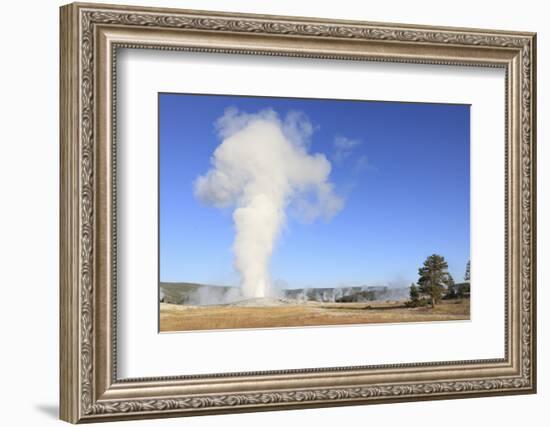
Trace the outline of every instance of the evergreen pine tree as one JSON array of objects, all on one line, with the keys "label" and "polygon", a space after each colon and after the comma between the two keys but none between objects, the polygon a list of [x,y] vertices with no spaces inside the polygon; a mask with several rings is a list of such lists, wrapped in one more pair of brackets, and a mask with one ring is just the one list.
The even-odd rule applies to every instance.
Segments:
[{"label": "evergreen pine tree", "polygon": [[413,282],[410,287],[410,292],[409,294],[411,305],[415,306],[418,305],[419,301],[420,293],[418,288]]},{"label": "evergreen pine tree", "polygon": [[432,308],[440,301],[445,290],[448,277],[448,265],[443,256],[432,254],[424,262],[422,267],[419,270],[419,275],[418,284],[420,292],[426,294],[430,297]]},{"label": "evergreen pine tree", "polygon": [[445,298],[449,299],[453,299],[457,298],[457,291],[455,283],[453,278],[450,273],[449,275],[448,273],[447,284],[446,282],[447,288]]},{"label": "evergreen pine tree", "polygon": [[470,282],[470,259],[467,263],[466,268],[464,279],[464,281],[469,282]]}]

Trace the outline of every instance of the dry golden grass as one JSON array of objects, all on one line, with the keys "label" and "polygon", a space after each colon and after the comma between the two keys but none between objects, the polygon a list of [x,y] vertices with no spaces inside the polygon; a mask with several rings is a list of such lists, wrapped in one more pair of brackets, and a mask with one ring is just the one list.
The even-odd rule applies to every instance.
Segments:
[{"label": "dry golden grass", "polygon": [[219,329],[255,328],[301,326],[343,325],[348,324],[385,323],[466,320],[470,319],[470,300],[460,300],[458,301],[444,301],[433,309],[429,307],[406,308],[402,302],[338,303],[314,303],[263,307],[231,306],[186,306],[161,303],[160,318],[160,332]]}]

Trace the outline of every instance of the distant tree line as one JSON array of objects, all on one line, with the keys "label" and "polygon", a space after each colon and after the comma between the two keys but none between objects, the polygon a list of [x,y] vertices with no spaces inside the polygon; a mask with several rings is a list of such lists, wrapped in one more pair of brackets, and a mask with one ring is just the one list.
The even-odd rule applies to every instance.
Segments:
[{"label": "distant tree line", "polygon": [[470,297],[470,260],[467,264],[463,282],[459,283],[455,283],[454,279],[448,271],[448,264],[442,255],[434,254],[427,257],[422,266],[418,269],[419,278],[416,284],[412,283],[410,287],[408,306],[414,307],[430,305],[434,307],[443,299],[461,299]]}]

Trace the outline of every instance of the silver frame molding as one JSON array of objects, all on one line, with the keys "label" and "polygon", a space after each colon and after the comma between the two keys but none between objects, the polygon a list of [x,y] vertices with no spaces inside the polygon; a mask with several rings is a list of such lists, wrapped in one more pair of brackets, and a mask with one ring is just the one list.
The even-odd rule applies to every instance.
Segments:
[{"label": "silver frame molding", "polygon": [[[536,236],[535,103],[536,35],[532,33],[330,20],[76,3],[61,7],[60,118],[61,159],[60,246],[60,418],[71,423],[163,417],[469,397],[536,392]],[[182,50],[234,54],[293,56],[329,59],[501,67],[506,70],[506,87],[502,89],[506,102],[506,159],[505,260],[505,357],[501,359],[372,366],[362,366],[154,378],[117,379],[116,354],[116,60],[118,48]]]}]

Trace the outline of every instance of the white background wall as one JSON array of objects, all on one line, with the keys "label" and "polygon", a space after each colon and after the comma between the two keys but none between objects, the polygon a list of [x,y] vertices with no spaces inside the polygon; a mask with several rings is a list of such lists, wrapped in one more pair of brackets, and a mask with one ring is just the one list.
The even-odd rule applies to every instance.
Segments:
[{"label": "white background wall", "polygon": [[[58,0],[6,2],[2,5],[1,39],[2,61],[0,68],[0,307],[1,324],[0,377],[1,424],[6,425],[44,426],[57,424],[58,380],[58,71]],[[550,94],[545,76],[550,75],[550,35],[544,3],[532,0],[483,2],[466,0],[459,2],[425,1],[407,1],[363,2],[348,0],[328,2],[289,0],[264,1],[228,0],[143,1],[133,0],[134,4],[188,8],[394,22],[538,31],[538,155],[539,223],[538,227],[539,373],[539,395],[484,398],[446,401],[244,414],[170,420],[129,422],[123,425],[171,425],[204,426],[227,425],[251,426],[308,425],[382,425],[433,426],[437,425],[456,426],[478,425],[488,422],[496,426],[526,425],[533,426],[547,425],[550,381],[546,364],[550,357],[550,341],[547,335],[549,293],[547,289],[550,273],[547,260],[550,256],[549,224],[550,212],[550,150],[546,142],[550,128],[543,119],[550,115]]]}]

